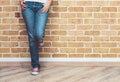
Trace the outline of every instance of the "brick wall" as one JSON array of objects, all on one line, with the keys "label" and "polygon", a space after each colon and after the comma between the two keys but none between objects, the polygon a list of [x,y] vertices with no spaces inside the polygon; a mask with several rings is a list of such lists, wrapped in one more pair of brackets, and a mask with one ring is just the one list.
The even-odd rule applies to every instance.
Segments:
[{"label": "brick wall", "polygon": [[[91,58],[101,58],[99,57],[106,58],[115,58],[120,57],[120,5],[120,1],[106,0],[62,0],[59,2],[55,0],[54,0],[51,7],[48,21],[46,30],[45,45],[43,48],[39,48],[40,52],[40,58],[45,57],[50,58],[48,57],[59,58],[68,58],[66,57],[75,58],[84,58],[82,57]],[[26,58],[30,57],[29,52],[27,36],[25,25],[22,17],[19,4],[19,0],[0,0],[0,57],[3,58]]]}]

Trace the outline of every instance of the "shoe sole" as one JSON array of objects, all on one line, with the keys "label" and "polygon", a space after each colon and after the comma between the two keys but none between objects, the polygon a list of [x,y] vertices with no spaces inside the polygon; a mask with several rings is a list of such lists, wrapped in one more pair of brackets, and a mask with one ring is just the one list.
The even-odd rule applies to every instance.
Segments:
[{"label": "shoe sole", "polygon": [[36,72],[32,72],[32,75],[38,75],[40,73]]},{"label": "shoe sole", "polygon": [[40,43],[40,47],[43,47],[44,45],[44,43]]}]

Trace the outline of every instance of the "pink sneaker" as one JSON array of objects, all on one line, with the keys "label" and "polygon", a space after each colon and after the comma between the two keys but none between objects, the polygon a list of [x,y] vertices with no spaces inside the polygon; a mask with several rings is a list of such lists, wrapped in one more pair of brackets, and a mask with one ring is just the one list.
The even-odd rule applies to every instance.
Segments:
[{"label": "pink sneaker", "polygon": [[38,42],[41,48],[42,46],[43,48],[44,44],[43,39],[42,39]]},{"label": "pink sneaker", "polygon": [[38,75],[40,71],[38,68],[33,68],[32,73],[32,75]]}]

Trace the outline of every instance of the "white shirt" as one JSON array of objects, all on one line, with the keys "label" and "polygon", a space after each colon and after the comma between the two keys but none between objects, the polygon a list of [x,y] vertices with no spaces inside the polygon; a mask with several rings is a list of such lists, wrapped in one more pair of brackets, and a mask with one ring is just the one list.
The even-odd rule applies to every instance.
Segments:
[{"label": "white shirt", "polygon": [[23,1],[27,1],[38,2],[45,3],[49,0],[25,0]]}]

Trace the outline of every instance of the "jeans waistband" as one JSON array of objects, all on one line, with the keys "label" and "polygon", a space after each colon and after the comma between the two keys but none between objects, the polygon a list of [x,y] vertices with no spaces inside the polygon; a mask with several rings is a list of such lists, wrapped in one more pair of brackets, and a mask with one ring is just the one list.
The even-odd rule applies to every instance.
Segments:
[{"label": "jeans waistband", "polygon": [[25,3],[29,3],[38,4],[43,4],[45,3],[38,2],[26,1],[25,2]]}]

